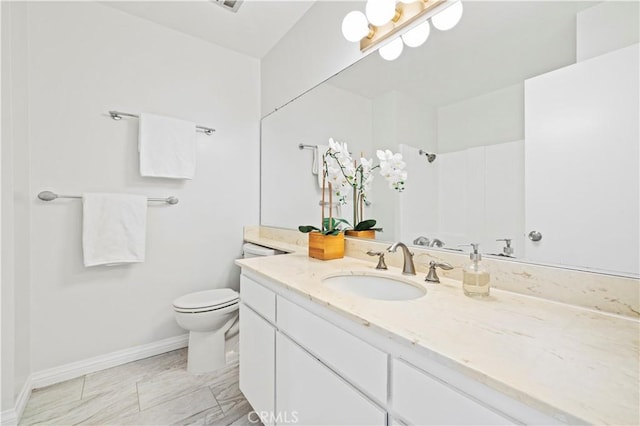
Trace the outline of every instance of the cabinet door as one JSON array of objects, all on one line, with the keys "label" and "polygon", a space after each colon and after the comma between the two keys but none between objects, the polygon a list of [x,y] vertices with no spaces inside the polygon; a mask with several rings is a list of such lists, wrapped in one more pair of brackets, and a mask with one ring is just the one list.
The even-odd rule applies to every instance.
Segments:
[{"label": "cabinet door", "polygon": [[375,348],[362,340],[287,300],[279,296],[277,300],[278,314],[277,328],[289,337],[340,375],[379,403],[386,404],[387,396],[387,354]]},{"label": "cabinet door", "polygon": [[266,412],[265,421],[270,418],[269,413],[273,413],[274,409],[275,349],[275,328],[245,305],[240,304],[240,328],[239,337],[240,341],[239,380],[240,389],[255,411],[261,416]]},{"label": "cabinet door", "polygon": [[277,378],[276,399],[277,416],[294,421],[299,424],[314,425],[384,425],[386,421],[386,413],[320,362],[281,333],[277,333],[277,349],[276,374]]},{"label": "cabinet door", "polygon": [[393,369],[392,388],[391,388],[393,412],[411,424],[428,425],[509,425],[513,422],[437,379],[401,361],[393,360],[392,365]]}]

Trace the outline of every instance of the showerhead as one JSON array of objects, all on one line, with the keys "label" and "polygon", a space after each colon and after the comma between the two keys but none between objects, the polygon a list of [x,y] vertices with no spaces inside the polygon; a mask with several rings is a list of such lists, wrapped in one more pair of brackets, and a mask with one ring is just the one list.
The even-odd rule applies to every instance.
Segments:
[{"label": "showerhead", "polygon": [[436,158],[436,154],[432,153],[428,153],[420,149],[419,151],[419,155],[423,155],[424,154],[426,156],[429,163],[433,163],[434,162]]}]

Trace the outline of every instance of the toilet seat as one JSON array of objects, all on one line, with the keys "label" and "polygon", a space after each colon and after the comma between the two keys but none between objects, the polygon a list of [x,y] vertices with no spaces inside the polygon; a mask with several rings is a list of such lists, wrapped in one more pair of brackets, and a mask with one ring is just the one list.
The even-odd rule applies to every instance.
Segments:
[{"label": "toilet seat", "polygon": [[238,293],[231,289],[214,289],[199,292],[191,293],[174,300],[173,305],[176,312],[194,313],[207,312],[227,308],[239,304],[239,297]]}]

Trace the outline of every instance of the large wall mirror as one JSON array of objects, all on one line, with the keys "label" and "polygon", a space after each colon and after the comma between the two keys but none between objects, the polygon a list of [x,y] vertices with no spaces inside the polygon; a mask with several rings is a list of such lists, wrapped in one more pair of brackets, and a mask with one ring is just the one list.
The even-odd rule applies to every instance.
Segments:
[{"label": "large wall mirror", "polygon": [[[502,257],[506,239],[511,239],[512,257],[518,260],[637,277],[640,269],[639,159],[638,10],[637,2],[473,2],[464,2],[464,15],[457,27],[447,32],[432,31],[429,40],[419,48],[406,48],[398,60],[388,63],[375,52],[262,119],[261,198],[261,225],[290,228],[308,224],[319,225],[321,192],[317,176],[313,174],[313,149],[300,149],[299,145],[326,145],[330,137],[347,143],[354,157],[374,158],[377,148],[402,153],[409,174],[404,193],[391,192],[383,178],[377,175],[364,218],[374,218],[383,229],[376,239],[426,245],[442,242],[441,250],[460,250],[459,245],[477,241],[483,253]],[[333,215],[350,219],[351,206],[335,207]]]}]

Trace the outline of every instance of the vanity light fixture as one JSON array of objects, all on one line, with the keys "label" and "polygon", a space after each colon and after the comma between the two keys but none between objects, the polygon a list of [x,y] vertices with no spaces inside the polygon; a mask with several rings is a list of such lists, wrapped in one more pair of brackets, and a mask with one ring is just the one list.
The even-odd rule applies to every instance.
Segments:
[{"label": "vanity light fixture", "polygon": [[400,56],[404,45],[411,47],[417,47],[421,45],[428,39],[430,31],[429,19],[435,28],[442,31],[450,30],[460,21],[463,11],[462,2],[458,0],[402,0],[398,3],[394,0],[367,0],[364,13],[357,11],[349,12],[342,21],[342,32],[347,40],[360,43],[360,50],[364,52],[380,44],[379,53],[385,60],[393,60]]}]

